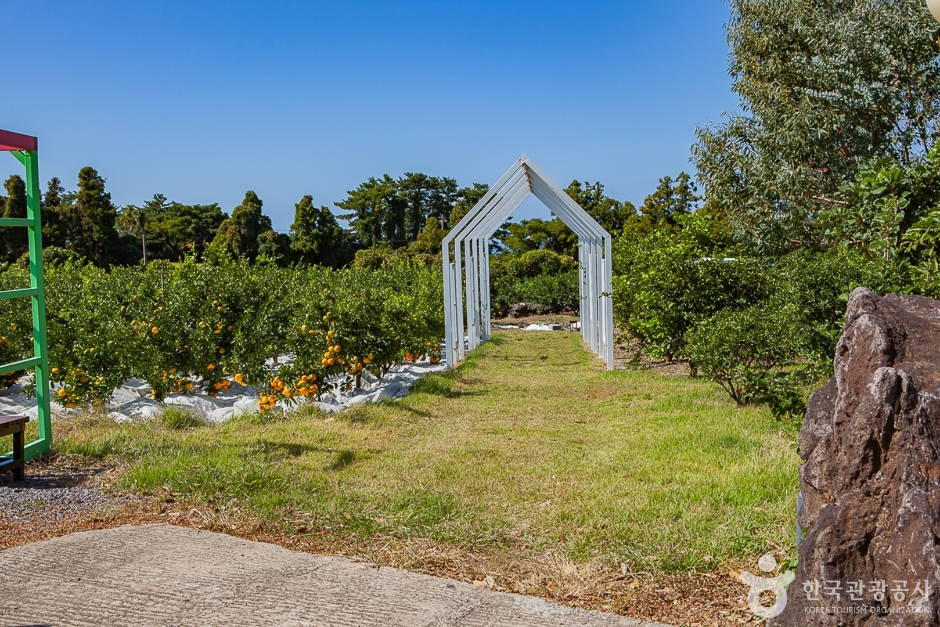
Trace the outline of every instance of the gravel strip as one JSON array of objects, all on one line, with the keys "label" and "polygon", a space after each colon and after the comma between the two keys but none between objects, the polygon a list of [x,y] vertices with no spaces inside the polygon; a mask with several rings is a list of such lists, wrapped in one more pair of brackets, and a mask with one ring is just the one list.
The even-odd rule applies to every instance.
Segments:
[{"label": "gravel strip", "polygon": [[31,522],[64,520],[103,511],[113,510],[135,499],[131,496],[113,496],[103,493],[100,487],[94,484],[94,477],[102,471],[86,471],[70,473],[28,468],[25,481],[13,482],[12,473],[0,474],[0,519],[12,522]]}]

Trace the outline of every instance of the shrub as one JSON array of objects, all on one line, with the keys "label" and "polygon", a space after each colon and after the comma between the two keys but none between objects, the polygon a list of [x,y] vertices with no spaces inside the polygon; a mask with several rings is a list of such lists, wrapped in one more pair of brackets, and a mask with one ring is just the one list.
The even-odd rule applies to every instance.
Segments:
[{"label": "shrub", "polygon": [[504,254],[495,256],[491,265],[491,276],[499,277],[508,276],[519,279],[533,278],[546,275],[556,275],[567,272],[576,265],[575,260],[567,255],[561,255],[553,251],[540,249],[527,252],[516,256]]},{"label": "shrub", "polygon": [[[32,319],[29,299],[19,298],[4,301],[0,311],[0,364],[14,363],[33,355],[32,338]],[[28,272],[15,266],[6,265],[6,270],[0,273],[0,291],[29,288],[29,279]],[[24,370],[0,375],[0,388],[12,386],[23,376]]]},{"label": "shrub", "polygon": [[490,273],[491,304],[495,315],[502,316],[513,303],[525,302],[538,304],[540,313],[557,313],[563,311],[578,311],[580,304],[579,273],[575,259],[547,250],[533,250],[517,256],[502,254],[492,258]]},{"label": "shrub", "polygon": [[131,282],[136,272],[131,269],[117,269],[112,274],[92,265],[69,262],[46,270],[46,300],[50,379],[58,387],[54,397],[57,402],[69,407],[91,402],[102,402],[109,398],[112,392],[134,373],[135,362],[144,354],[144,348],[127,318],[126,305],[132,290]]},{"label": "shrub", "polygon": [[695,238],[682,233],[659,230],[637,240],[622,238],[614,248],[614,313],[616,324],[627,336],[638,341],[641,352],[669,360],[686,355],[686,333],[699,322],[727,308],[740,309],[756,304],[771,294],[766,264],[756,260],[739,258],[727,263],[723,261],[724,254],[701,250]]},{"label": "shrub", "polygon": [[534,302],[540,304],[542,313],[558,313],[564,311],[578,312],[580,305],[579,277],[580,273],[576,267],[563,273],[556,275],[543,275],[522,281],[519,285],[519,297],[515,302]]},{"label": "shrub", "polygon": [[426,266],[441,266],[441,254],[434,255],[402,248],[394,249],[388,246],[377,247],[360,249],[356,252],[353,260],[352,267],[357,269],[376,270],[387,266],[419,264]]},{"label": "shrub", "polygon": [[688,335],[687,349],[690,362],[700,373],[720,384],[738,404],[759,400],[758,396],[765,391],[760,383],[774,380],[782,367],[800,358],[804,353],[803,334],[793,308],[778,308],[765,303],[741,310],[725,309],[698,324]]},{"label": "shrub", "polygon": [[857,251],[836,248],[820,253],[803,250],[794,252],[776,261],[769,276],[773,283],[773,293],[769,299],[776,308],[791,308],[800,322],[808,358],[815,362],[827,363],[831,366],[836,344],[844,326],[846,299],[851,290],[860,285],[872,285],[871,281],[876,280],[874,264],[868,261]]}]

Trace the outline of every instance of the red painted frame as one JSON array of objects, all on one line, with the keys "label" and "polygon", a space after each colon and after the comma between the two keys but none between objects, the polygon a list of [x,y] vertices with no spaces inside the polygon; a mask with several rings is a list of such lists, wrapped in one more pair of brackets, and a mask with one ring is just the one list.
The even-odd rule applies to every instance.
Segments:
[{"label": "red painted frame", "polygon": [[29,150],[34,151],[38,150],[38,139],[35,137],[13,132],[0,129],[0,151]]}]

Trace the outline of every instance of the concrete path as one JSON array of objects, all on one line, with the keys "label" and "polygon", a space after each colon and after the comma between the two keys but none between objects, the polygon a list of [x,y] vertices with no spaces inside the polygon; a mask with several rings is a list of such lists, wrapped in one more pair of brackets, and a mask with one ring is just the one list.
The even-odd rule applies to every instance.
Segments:
[{"label": "concrete path", "polygon": [[271,544],[252,542],[225,535],[165,525],[147,525],[73,534],[0,552],[0,627],[127,625],[137,627],[217,626],[332,627],[447,627],[659,627],[663,625],[559,606],[537,598],[490,591],[459,582],[388,568],[375,568],[343,558],[297,553]]}]

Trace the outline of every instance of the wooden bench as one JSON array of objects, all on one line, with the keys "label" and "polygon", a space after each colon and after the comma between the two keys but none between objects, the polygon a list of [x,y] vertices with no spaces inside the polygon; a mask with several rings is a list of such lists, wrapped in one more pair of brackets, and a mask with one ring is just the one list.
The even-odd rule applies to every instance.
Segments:
[{"label": "wooden bench", "polygon": [[0,472],[13,471],[13,476],[15,481],[20,481],[24,479],[24,446],[25,426],[29,421],[29,417],[23,416],[0,416],[0,438],[11,434],[13,437],[13,449],[12,458],[8,458],[0,457]]}]

